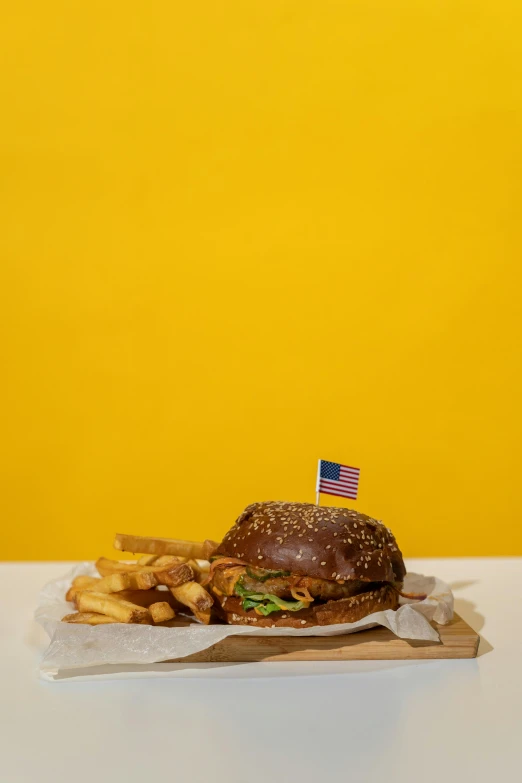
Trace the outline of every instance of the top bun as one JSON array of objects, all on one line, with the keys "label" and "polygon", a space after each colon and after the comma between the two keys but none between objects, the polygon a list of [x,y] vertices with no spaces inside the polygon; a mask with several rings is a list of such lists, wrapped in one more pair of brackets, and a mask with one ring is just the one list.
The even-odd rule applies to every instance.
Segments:
[{"label": "top bun", "polygon": [[391,532],[383,523],[359,512],[343,508],[318,506],[313,504],[269,501],[249,505],[226,535],[214,554],[238,558],[260,568],[289,571],[293,574],[329,580],[360,580],[368,582],[402,582],[406,572],[401,553]]}]

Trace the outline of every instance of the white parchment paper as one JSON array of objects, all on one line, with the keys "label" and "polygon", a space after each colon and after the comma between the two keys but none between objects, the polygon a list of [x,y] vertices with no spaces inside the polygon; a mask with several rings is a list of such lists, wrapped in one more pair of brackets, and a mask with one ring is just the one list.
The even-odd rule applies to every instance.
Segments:
[{"label": "white parchment paper", "polygon": [[83,561],[62,577],[47,584],[41,591],[35,617],[52,639],[40,666],[41,675],[58,670],[69,670],[111,664],[150,664],[184,657],[210,647],[230,635],[251,634],[266,636],[331,636],[355,632],[381,624],[400,638],[437,641],[440,637],[429,621],[445,625],[453,618],[453,595],[448,585],[435,577],[428,577],[412,573],[406,575],[403,591],[413,593],[427,593],[427,598],[419,603],[400,598],[402,606],[396,611],[388,610],[373,613],[357,622],[300,629],[284,628],[256,628],[245,626],[214,625],[206,626],[196,623],[183,627],[166,628],[135,624],[111,624],[92,626],[59,622],[63,616],[74,611],[74,606],[65,600],[65,594],[75,576],[82,574],[98,576],[93,563]]}]

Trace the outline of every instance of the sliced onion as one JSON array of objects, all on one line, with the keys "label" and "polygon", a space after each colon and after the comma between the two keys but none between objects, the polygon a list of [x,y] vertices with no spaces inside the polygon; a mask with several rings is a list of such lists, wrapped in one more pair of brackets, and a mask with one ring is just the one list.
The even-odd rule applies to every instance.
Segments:
[{"label": "sliced onion", "polygon": [[312,603],[314,599],[310,594],[307,588],[303,587],[291,587],[291,594],[293,598],[297,601],[307,602],[308,603]]}]

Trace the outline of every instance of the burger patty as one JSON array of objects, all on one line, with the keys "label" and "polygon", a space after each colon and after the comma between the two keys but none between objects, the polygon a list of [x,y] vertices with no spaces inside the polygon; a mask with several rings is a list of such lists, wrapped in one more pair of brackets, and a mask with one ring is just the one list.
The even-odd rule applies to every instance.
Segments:
[{"label": "burger patty", "polygon": [[350,580],[341,584],[334,581],[295,575],[269,577],[265,578],[261,569],[250,569],[241,566],[233,565],[228,567],[219,568],[215,570],[211,583],[219,592],[226,596],[233,596],[235,584],[241,579],[241,587],[250,592],[268,594],[272,594],[284,599],[293,599],[291,589],[307,589],[313,598],[321,600],[334,600],[346,598],[372,589],[375,585],[359,580]]},{"label": "burger patty", "polygon": [[399,604],[398,599],[398,594],[390,583],[380,582],[376,588],[361,593],[348,598],[328,601],[324,603],[313,603],[308,607],[295,612],[287,611],[275,612],[267,616],[258,615],[253,609],[249,610],[243,609],[241,598],[236,596],[230,597],[220,596],[216,602],[215,609],[219,617],[229,624],[250,625],[258,627],[283,627],[306,628],[314,626],[321,626],[358,621],[375,611],[382,611],[388,609],[396,610]]},{"label": "burger patty", "polygon": [[246,574],[242,576],[241,584],[246,590],[273,594],[282,598],[292,598],[291,588],[306,588],[312,597],[323,600],[329,600],[346,598],[368,589],[368,583],[355,580],[341,584],[332,581],[316,578],[296,576],[271,578],[261,583]]}]

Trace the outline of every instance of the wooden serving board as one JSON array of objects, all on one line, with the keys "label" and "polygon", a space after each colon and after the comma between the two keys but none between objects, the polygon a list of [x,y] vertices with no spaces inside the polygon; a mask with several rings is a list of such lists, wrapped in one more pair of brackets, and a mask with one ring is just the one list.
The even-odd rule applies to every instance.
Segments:
[{"label": "wooden serving board", "polygon": [[477,654],[480,637],[461,617],[455,614],[452,622],[444,626],[435,625],[440,635],[440,642],[399,639],[386,629],[381,627],[345,635],[325,637],[303,636],[262,636],[248,635],[230,636],[209,648],[186,657],[174,660],[174,662],[239,662],[274,661],[331,661],[354,660],[401,660],[474,658]]}]

